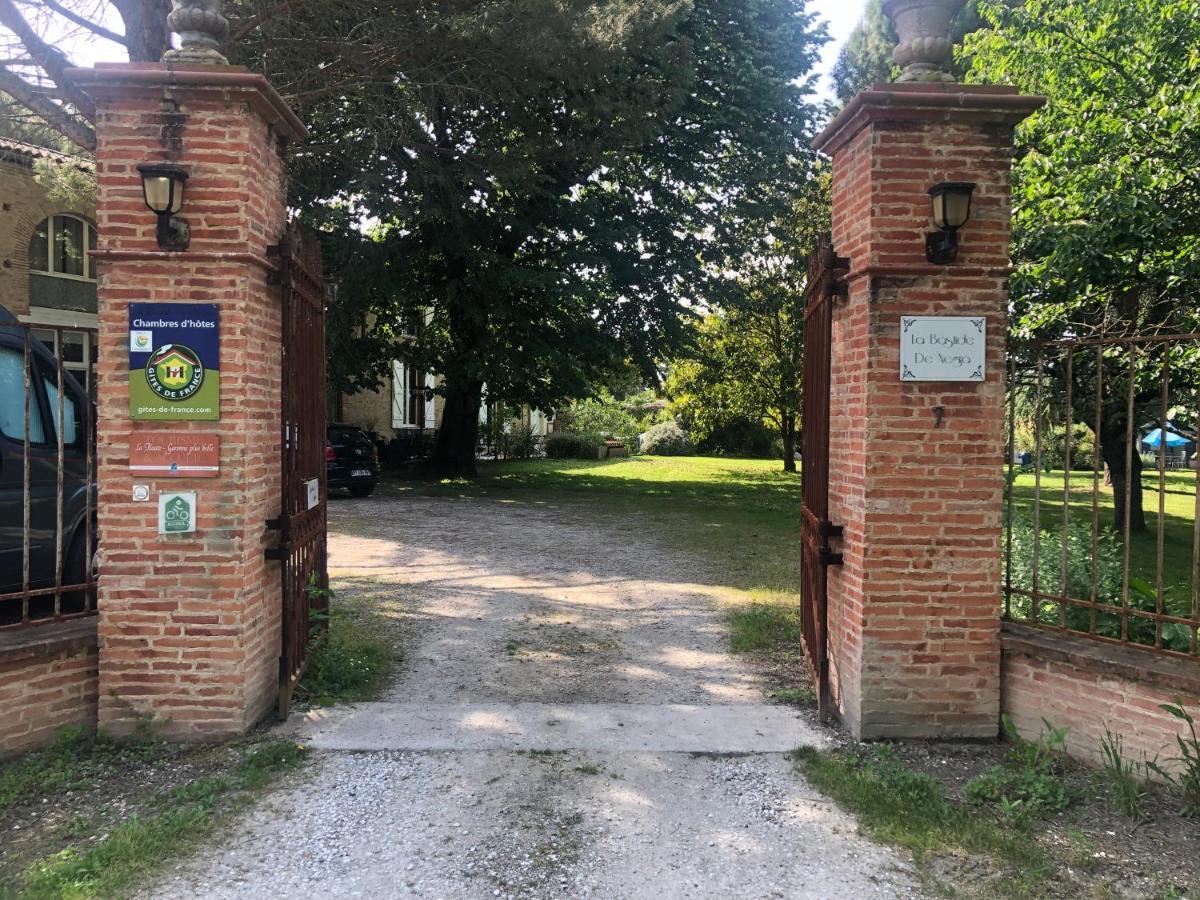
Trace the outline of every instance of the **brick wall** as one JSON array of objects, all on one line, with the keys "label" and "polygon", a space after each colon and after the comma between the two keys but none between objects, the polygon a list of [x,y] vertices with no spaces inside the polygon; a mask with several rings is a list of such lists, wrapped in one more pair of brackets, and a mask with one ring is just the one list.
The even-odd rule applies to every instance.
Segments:
[{"label": "brick wall", "polygon": [[[281,289],[270,285],[268,247],[280,241],[286,221],[283,138],[300,134],[302,129],[264,80],[236,69],[178,68],[136,64],[104,66],[80,74],[98,103],[97,145],[100,321],[98,443],[100,570],[100,724],[117,732],[130,729],[140,717],[154,717],[163,732],[179,738],[207,738],[240,733],[269,710],[277,690],[281,610],[280,564],[265,562],[263,551],[277,541],[265,524],[280,511],[280,455]],[[128,407],[128,304],[133,301],[217,303],[221,314],[221,417],[219,422],[131,422]],[[165,428],[220,435],[221,469],[218,479],[136,479],[151,486],[154,500],[162,490],[197,490],[197,533],[162,537],[157,532],[157,503],[133,503],[128,448],[136,432]],[[191,224],[192,240],[187,252],[165,253],[156,248],[154,216],[143,205],[137,164],[161,159],[179,163],[190,172],[182,215]]]},{"label": "brick wall", "polygon": [[29,266],[29,243],[36,226],[47,217],[57,214],[70,214],[90,221],[94,221],[94,210],[90,208],[74,209],[64,207],[49,200],[43,187],[35,181],[31,164],[18,162],[13,159],[0,159],[0,194],[3,200],[0,204],[0,305],[16,315],[23,315],[29,312],[30,281]]},{"label": "brick wall", "polygon": [[[843,566],[829,570],[829,618],[832,696],[846,724],[859,737],[993,737],[997,732],[999,700],[1000,535],[1003,488],[1005,356],[1009,227],[1009,165],[1013,126],[1039,102],[991,88],[903,84],[861,93],[818,140],[817,147],[833,156],[833,238],[837,254],[850,257],[850,297],[835,308],[832,353],[830,474],[830,519],[845,528]],[[985,316],[987,320],[987,371],[984,383],[904,383],[898,374],[901,315]],[[932,229],[928,188],[940,181],[976,181],[974,210],[956,264],[936,267],[924,259],[924,236]],[[934,406],[945,408],[944,424],[935,428]]]},{"label": "brick wall", "polygon": [[1079,636],[1046,633],[1026,626],[1006,625],[1003,637],[1003,711],[1011,717],[1020,734],[1033,741],[1045,730],[1044,719],[1057,728],[1067,728],[1067,750],[1075,757],[1093,763],[1100,763],[1100,746],[1106,727],[1123,738],[1125,757],[1134,761],[1159,758],[1164,763],[1179,752],[1174,737],[1185,734],[1185,724],[1160,707],[1181,698],[1192,714],[1200,718],[1200,675],[1194,662],[1154,656],[1146,651],[1104,644]]},{"label": "brick wall", "polygon": [[88,619],[0,634],[0,741],[0,755],[32,748],[50,739],[64,726],[94,728],[97,720],[98,666],[95,619]]}]

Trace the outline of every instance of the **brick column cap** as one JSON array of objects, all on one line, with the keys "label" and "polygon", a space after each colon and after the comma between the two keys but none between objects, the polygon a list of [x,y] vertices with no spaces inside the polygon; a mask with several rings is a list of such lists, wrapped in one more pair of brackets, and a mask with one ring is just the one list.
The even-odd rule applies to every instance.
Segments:
[{"label": "brick column cap", "polygon": [[1014,126],[1046,103],[1045,97],[1021,94],[1011,88],[1002,86],[930,83],[877,84],[857,94],[811,144],[815,150],[832,156],[864,128],[875,122],[918,122],[923,121],[1000,123]]},{"label": "brick column cap", "polygon": [[90,96],[97,98],[144,96],[160,98],[174,89],[182,89],[192,92],[214,92],[220,94],[239,94],[287,140],[302,140],[308,136],[308,130],[265,76],[238,66],[184,65],[140,62],[136,63],[98,63],[94,68],[73,68],[67,70],[67,76],[82,86]]}]

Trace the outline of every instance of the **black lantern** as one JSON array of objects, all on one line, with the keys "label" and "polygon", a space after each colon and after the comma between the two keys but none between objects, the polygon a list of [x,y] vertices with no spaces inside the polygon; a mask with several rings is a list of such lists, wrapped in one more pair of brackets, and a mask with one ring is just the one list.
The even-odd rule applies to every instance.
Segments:
[{"label": "black lantern", "polygon": [[977,185],[967,182],[944,182],[936,185],[929,190],[932,206],[932,214],[935,225],[941,230],[927,235],[926,251],[928,262],[936,264],[946,264],[956,261],[958,246],[957,232],[970,218],[973,192]]},{"label": "black lantern", "polygon": [[139,165],[138,170],[141,175],[144,200],[147,207],[158,216],[157,239],[160,248],[166,250],[186,250],[190,242],[190,230],[186,221],[175,216],[183,206],[184,188],[189,174],[179,166],[161,163]]}]

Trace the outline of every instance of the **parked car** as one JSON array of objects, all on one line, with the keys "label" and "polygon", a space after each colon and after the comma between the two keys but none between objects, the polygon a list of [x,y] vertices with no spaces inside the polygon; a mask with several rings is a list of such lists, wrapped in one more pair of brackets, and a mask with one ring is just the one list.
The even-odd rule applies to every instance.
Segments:
[{"label": "parked car", "polygon": [[[92,402],[78,381],[64,369],[62,373],[62,458],[58,450],[59,366],[52,351],[33,335],[29,335],[29,376],[26,380],[26,327],[18,324],[11,314],[0,308],[0,595],[54,587],[60,539],[64,586],[80,585],[89,581],[89,561],[94,553],[96,482],[88,479],[88,449],[93,440],[94,411]],[[21,599],[0,601],[0,626],[22,621]],[[29,600],[30,618],[43,618],[54,613],[54,596],[43,596]],[[86,598],[80,591],[62,598],[62,612],[82,612]],[[28,547],[24,536],[26,464],[28,462],[29,504]],[[62,484],[62,526],[59,532],[58,485],[61,466]],[[28,584],[24,578],[26,552],[28,556]],[[28,401],[28,442],[26,438],[26,405]],[[92,547],[88,547],[89,519]]]},{"label": "parked car", "polygon": [[346,488],[354,497],[367,497],[373,492],[378,482],[380,469],[377,449],[364,430],[355,426],[342,424],[332,424],[327,427],[326,461],[328,490]]}]

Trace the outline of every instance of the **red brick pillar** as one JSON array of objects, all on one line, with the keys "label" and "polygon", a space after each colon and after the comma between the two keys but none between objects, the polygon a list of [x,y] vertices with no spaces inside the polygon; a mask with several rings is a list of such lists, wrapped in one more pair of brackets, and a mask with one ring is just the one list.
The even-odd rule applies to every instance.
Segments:
[{"label": "red brick pillar", "polygon": [[[844,526],[844,566],[829,569],[829,643],[832,699],[848,727],[860,738],[924,737],[987,738],[997,735],[1000,681],[1001,542],[1004,450],[1005,344],[1009,273],[1010,167],[1013,127],[1042,102],[1001,88],[919,83],[876,87],[858,94],[814,144],[833,159],[833,236],[836,253],[850,258],[849,297],[835,309],[832,354],[830,472],[830,520]],[[902,382],[900,368],[901,318],[907,315],[986,318],[986,375],[982,383]],[[925,235],[933,229],[928,191],[936,182],[976,182],[971,220],[961,231],[957,262],[935,266],[925,260]]]},{"label": "red brick pillar", "polygon": [[[279,564],[264,561],[264,550],[274,542],[265,522],[280,512],[280,411],[281,295],[268,281],[273,265],[267,249],[280,240],[286,221],[284,144],[303,134],[303,127],[264,78],[235,67],[120,63],[77,73],[97,102],[97,206],[99,281],[98,469],[101,566],[99,594],[100,726],[121,732],[150,716],[168,736],[200,739],[241,733],[270,709],[277,690],[281,608]],[[132,421],[129,385],[146,374],[131,368],[130,303],[215,304],[219,310],[220,412],[216,421]],[[159,249],[155,217],[143,203],[139,164],[176,163],[189,173],[181,216],[191,225],[191,248],[177,253]],[[131,472],[131,446],[163,432],[197,444],[219,438],[219,471],[214,478]],[[195,491],[195,533],[159,534],[159,495],[169,491]],[[134,486],[149,486],[148,500],[135,499]]]}]

